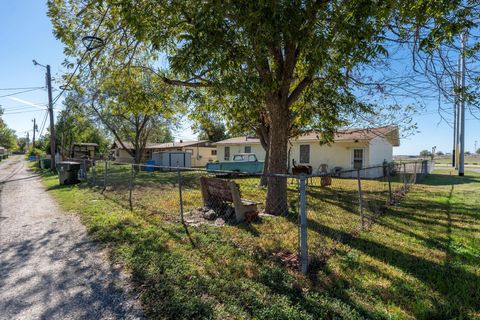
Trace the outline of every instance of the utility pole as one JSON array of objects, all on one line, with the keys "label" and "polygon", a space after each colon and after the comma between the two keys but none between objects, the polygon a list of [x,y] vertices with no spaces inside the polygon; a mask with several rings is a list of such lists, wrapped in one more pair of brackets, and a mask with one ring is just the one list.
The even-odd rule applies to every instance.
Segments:
[{"label": "utility pole", "polygon": [[56,166],[55,163],[56,147],[55,143],[56,139],[54,124],[53,108],[52,89],[51,80],[50,65],[45,66],[39,63],[35,60],[33,60],[33,64],[36,66],[38,65],[44,67],[46,70],[46,80],[48,96],[48,107],[50,122],[50,141],[51,149],[50,147],[51,155],[51,170],[55,170]]},{"label": "utility pole", "polygon": [[460,64],[461,66],[461,59],[459,56],[457,68],[457,72],[455,76],[455,86],[456,90],[455,97],[455,110],[456,115],[455,122],[456,127],[455,156],[455,169],[458,170],[459,164],[460,142],[460,97],[459,99],[460,91],[460,85],[461,69]]},{"label": "utility pole", "polygon": [[37,127],[36,124],[36,120],[34,117],[33,122],[33,133],[32,148],[35,149],[35,136]]},{"label": "utility pole", "polygon": [[454,78],[454,105],[453,110],[454,108],[453,123],[454,124],[453,131],[453,139],[452,160],[452,167],[456,167],[456,160],[457,140],[457,114],[458,102],[456,90],[458,81],[457,82],[458,74],[459,73],[455,73]]},{"label": "utility pole", "polygon": [[50,147],[51,153],[51,170],[55,170],[56,166],[55,164],[56,146],[55,147],[56,138],[54,124],[53,106],[52,91],[51,80],[50,65],[46,66],[47,71],[46,75],[47,79],[48,103],[49,101],[48,107],[49,111],[50,123],[50,139],[51,149]]},{"label": "utility pole", "polygon": [[461,78],[460,76],[461,84],[460,107],[460,152],[459,167],[458,171],[459,176],[464,176],[464,164],[465,142],[465,58],[464,54],[466,42],[466,38],[467,36],[465,32],[463,32],[461,40],[461,62],[460,66],[461,70]]}]

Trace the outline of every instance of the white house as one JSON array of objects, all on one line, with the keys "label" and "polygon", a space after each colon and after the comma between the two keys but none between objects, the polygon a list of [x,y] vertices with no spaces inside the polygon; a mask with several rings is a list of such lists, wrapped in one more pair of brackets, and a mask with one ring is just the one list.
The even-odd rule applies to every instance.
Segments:
[{"label": "white house", "polygon": [[[321,165],[326,164],[328,167],[328,171],[335,169],[345,170],[362,168],[380,165],[385,161],[393,161],[393,147],[400,146],[399,137],[399,131],[397,125],[364,129],[355,129],[341,130],[336,133],[333,142],[329,144],[320,144],[320,139],[316,133],[312,133],[300,136],[290,139],[289,152],[289,160],[290,168],[293,160],[298,164],[312,165],[314,173],[319,171]],[[254,153],[260,161],[264,161],[265,157],[265,152],[260,143],[259,139],[250,137],[243,136],[224,140],[216,143],[217,149],[217,157],[219,161],[232,161],[233,155],[239,153]]]}]

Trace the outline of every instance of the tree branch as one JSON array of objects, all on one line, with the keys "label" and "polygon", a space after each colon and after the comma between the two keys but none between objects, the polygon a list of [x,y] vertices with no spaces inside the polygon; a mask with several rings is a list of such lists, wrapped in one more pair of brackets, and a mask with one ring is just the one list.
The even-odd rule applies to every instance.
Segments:
[{"label": "tree branch", "polygon": [[295,88],[288,97],[287,102],[287,106],[291,106],[298,98],[304,89],[313,82],[312,78],[310,77],[305,77]]}]

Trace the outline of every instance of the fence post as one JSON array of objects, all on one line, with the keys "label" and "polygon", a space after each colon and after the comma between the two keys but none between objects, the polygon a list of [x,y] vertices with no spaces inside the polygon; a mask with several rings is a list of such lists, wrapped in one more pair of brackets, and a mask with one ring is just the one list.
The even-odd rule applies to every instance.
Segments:
[{"label": "fence post", "polygon": [[413,184],[416,184],[417,178],[417,163],[415,160],[414,165],[414,175]]},{"label": "fence post", "polygon": [[406,192],[407,187],[406,189],[407,184],[406,173],[406,163],[403,164],[404,170],[403,179],[404,189]]},{"label": "fence post", "polygon": [[104,189],[106,189],[107,185],[107,176],[108,166],[108,162],[109,161],[105,160],[104,176]]},{"label": "fence post", "polygon": [[357,169],[357,176],[358,188],[359,206],[361,221],[361,230],[363,230],[364,226],[364,216],[363,203],[363,199],[361,186],[360,169]]},{"label": "fence post", "polygon": [[178,168],[177,166],[178,183],[179,193],[179,201],[180,213],[181,223],[184,224],[184,217],[183,206],[182,187],[182,179],[179,166]]},{"label": "fence post", "polygon": [[84,177],[83,177],[87,183],[88,186],[87,166],[87,164],[86,159],[83,159],[83,173]]},{"label": "fence post", "polygon": [[392,202],[392,193],[391,182],[390,169],[390,165],[387,166],[387,171],[386,171],[388,183],[389,193],[389,201],[391,205]]},{"label": "fence post", "polygon": [[307,223],[306,200],[306,178],[303,174],[299,176],[300,184],[300,233],[301,237],[300,242],[300,260],[301,273],[306,274],[308,270],[308,259],[307,236]]},{"label": "fence post", "polygon": [[133,181],[134,169],[134,165],[132,162],[131,167],[131,169],[129,181],[129,201],[130,211],[133,211],[132,197]]},{"label": "fence post", "polygon": [[93,177],[93,185],[96,186],[97,175],[96,168],[96,162],[94,159],[92,163]]}]

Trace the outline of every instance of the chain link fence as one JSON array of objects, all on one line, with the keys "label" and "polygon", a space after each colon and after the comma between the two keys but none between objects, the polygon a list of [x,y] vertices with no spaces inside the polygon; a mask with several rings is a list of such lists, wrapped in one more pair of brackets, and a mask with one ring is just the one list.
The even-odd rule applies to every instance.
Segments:
[{"label": "chain link fence", "polygon": [[[294,222],[298,227],[298,233],[274,227],[261,235],[275,240],[280,252],[283,246],[298,246],[294,264],[306,273],[308,264],[308,252],[317,257],[327,256],[325,241],[342,241],[346,238],[368,230],[378,217],[385,213],[389,206],[396,204],[404,197],[410,186],[426,177],[434,169],[434,162],[428,160],[409,162],[393,162],[373,167],[334,172],[328,172],[310,175],[271,174],[266,177],[238,172],[210,172],[200,168],[184,168],[85,160],[81,160],[82,164],[80,176],[83,181],[106,197],[131,210],[141,209],[152,215],[158,215],[162,220],[192,226],[207,224],[221,226],[227,224],[235,224],[242,221],[254,221],[260,216],[279,215]],[[287,198],[270,199],[270,207],[266,213],[267,196],[265,181],[272,178],[281,183],[286,183]]]}]

